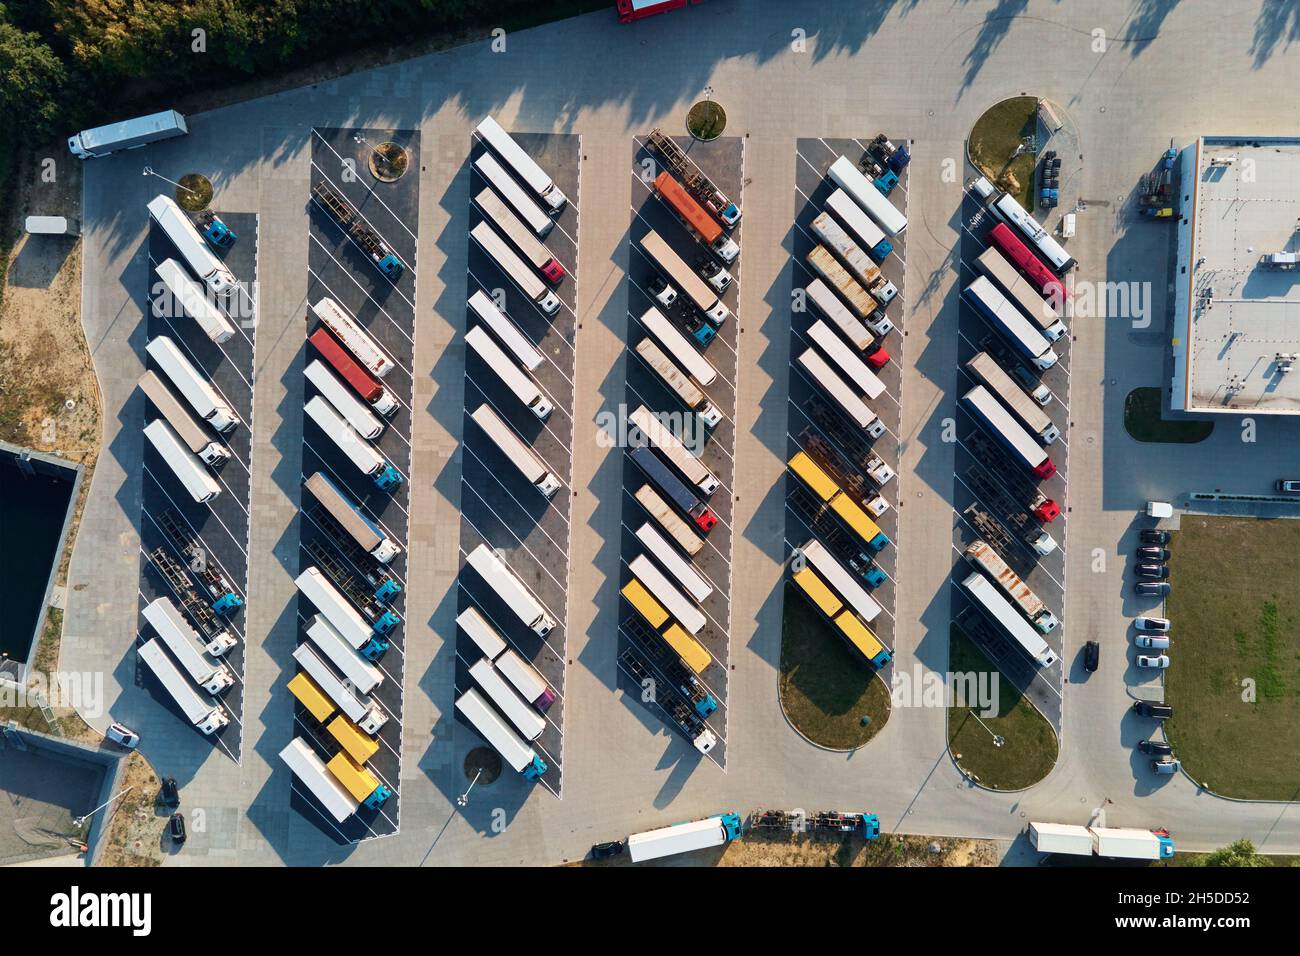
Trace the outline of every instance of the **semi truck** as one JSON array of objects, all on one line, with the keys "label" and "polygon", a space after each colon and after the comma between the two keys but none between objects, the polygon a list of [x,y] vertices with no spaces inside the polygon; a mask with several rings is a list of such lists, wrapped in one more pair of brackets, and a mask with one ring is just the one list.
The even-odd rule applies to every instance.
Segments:
[{"label": "semi truck", "polygon": [[835,593],[809,564],[794,572],[792,564],[792,581],[801,594],[828,620],[842,639],[869,664],[877,669],[886,665],[892,660],[892,653],[869,628]]},{"label": "semi truck", "polygon": [[864,322],[873,333],[882,338],[893,329],[892,322],[885,316],[877,300],[860,284],[856,281],[825,246],[818,244],[806,257],[806,261],[816,276],[834,289],[856,318]]},{"label": "semi truck", "polygon": [[354,814],[359,804],[337,778],[332,774],[310,746],[303,739],[295,737],[280,753],[280,758],[289,768],[294,776],[337,823],[343,823]]},{"label": "semi truck", "polygon": [[720,482],[704,464],[684,446],[674,433],[642,404],[628,418],[640,430],[650,444],[659,449],[672,464],[697,488],[705,495],[710,495],[720,486]]},{"label": "semi truck", "polygon": [[1030,621],[1044,634],[1049,633],[1057,627],[1059,620],[1045,604],[1005,562],[992,546],[977,538],[965,550],[966,559],[984,571],[1021,610]]},{"label": "semi truck", "polygon": [[1060,431],[1039,405],[1019,385],[987,352],[979,352],[965,364],[974,378],[1002,401],[1030,431],[1034,433],[1043,444],[1052,444],[1059,437]]},{"label": "semi truck", "polygon": [[988,235],[989,242],[1003,254],[1048,301],[1054,311],[1062,312],[1067,311],[1069,304],[1066,288],[1058,276],[1041,261],[1038,257],[1004,221],[995,225]]},{"label": "semi truck", "polygon": [[305,411],[308,417],[316,423],[362,474],[369,476],[379,490],[390,491],[401,485],[403,479],[400,473],[368,442],[321,396],[314,396],[305,404]]},{"label": "semi truck", "polygon": [[562,265],[533,233],[492,189],[484,187],[473,200],[483,215],[495,225],[511,242],[519,253],[552,284],[559,284],[566,274]]},{"label": "semi truck", "polygon": [[555,183],[500,125],[490,114],[482,120],[476,130],[480,137],[550,209],[554,213],[558,213],[567,204],[567,198]]},{"label": "semi truck", "polygon": [[803,289],[806,297],[826,319],[830,321],[856,350],[864,354],[869,365],[876,369],[882,368],[889,361],[889,354],[862,322],[858,320],[822,280],[817,277]]},{"label": "semi truck", "polygon": [[499,309],[491,297],[479,289],[468,299],[468,306],[528,371],[535,372],[545,360],[542,354],[506,314]]},{"label": "semi truck", "polygon": [[891,541],[855,500],[842,490],[839,484],[805,452],[800,451],[789,460],[789,467],[813,492],[819,500],[844,521],[873,553],[880,553]]},{"label": "semi truck", "polygon": [[[164,596],[145,605],[141,614],[154,630],[159,640],[169,649],[176,660],[195,683],[210,693],[216,695],[229,689],[234,684],[234,675],[225,664],[209,660],[205,655],[208,647],[171,602]],[[222,652],[230,649],[227,645]],[[227,640],[232,640],[227,633]]]},{"label": "semi truck", "polygon": [[148,144],[183,135],[188,132],[185,116],[174,110],[166,110],[81,131],[68,139],[69,150],[75,156],[82,159],[103,157],[118,151],[138,148]]},{"label": "semi truck", "polygon": [[657,232],[650,230],[641,240],[641,247],[662,275],[663,279],[682,292],[699,311],[715,326],[721,326],[731,312],[712,287],[695,273],[671,248]]},{"label": "semi truck", "polygon": [[486,544],[480,544],[468,555],[467,562],[526,626],[540,637],[545,637],[556,625],[556,621],[517,574],[507,565]]},{"label": "semi truck", "polygon": [[505,721],[484,699],[475,688],[470,688],[455,701],[456,709],[466,720],[502,757],[512,768],[526,779],[535,781],[542,778],[548,770],[548,765]]},{"label": "semi truck", "polygon": [[859,170],[851,160],[841,154],[829,168],[827,175],[838,186],[870,216],[888,236],[893,237],[904,231],[907,225],[907,219]]},{"label": "semi truck", "polygon": [[717,371],[700,352],[691,345],[679,329],[675,326],[656,308],[650,307],[640,318],[641,323],[658,342],[668,355],[674,359],[701,388],[707,388],[717,379]]},{"label": "semi truck", "polygon": [[146,352],[200,418],[221,433],[230,432],[241,422],[233,409],[216,391],[207,379],[199,373],[168,336],[156,336],[147,343]]},{"label": "semi truck", "polygon": [[546,721],[504,678],[489,659],[481,658],[469,667],[469,673],[482,692],[510,722],[525,741],[531,742],[540,737],[546,726]]},{"label": "semi truck", "polygon": [[305,486],[325,510],[356,542],[364,550],[382,564],[390,563],[401,551],[401,547],[387,535],[379,525],[366,516],[349,496],[341,490],[322,472],[316,472],[305,482]]},{"label": "semi truck", "polygon": [[668,170],[659,173],[654,182],[654,190],[692,235],[709,247],[725,263],[732,263],[739,255],[740,247],[674,177]]},{"label": "semi truck", "polygon": [[562,486],[561,481],[524,440],[517,435],[503,419],[487,404],[480,404],[470,416],[499,450],[534,487],[548,498],[552,498]]},{"label": "semi truck", "polygon": [[703,547],[704,541],[692,531],[689,527],[650,485],[642,484],[635,494],[635,498],[642,507],[676,543],[688,556],[695,557]]},{"label": "semi truck", "polygon": [[342,674],[344,679],[352,689],[363,696],[371,694],[383,681],[383,672],[377,666],[362,658],[352,646],[323,615],[317,614],[308,619],[306,629],[307,636],[316,649]]},{"label": "semi truck", "polygon": [[635,834],[628,837],[627,846],[632,862],[642,862],[722,845],[742,835],[743,824],[739,814],[725,813],[708,818]]},{"label": "semi truck", "polygon": [[324,360],[356,393],[376,411],[387,418],[393,416],[400,407],[397,397],[355,359],[327,327],[321,326],[309,336],[309,340]]},{"label": "semi truck", "polygon": [[884,262],[893,248],[885,234],[867,214],[841,188],[836,188],[827,198],[824,209],[832,213],[876,262]]},{"label": "semi truck", "polygon": [[363,439],[373,440],[383,432],[384,420],[377,416],[318,359],[314,359],[305,366],[304,373],[306,378],[328,402]]},{"label": "semi truck", "polygon": [[1055,311],[1033,287],[1031,283],[1018,272],[997,248],[991,246],[983,251],[976,259],[976,268],[984,275],[1037,326],[1048,340],[1054,342],[1066,334],[1067,328]]},{"label": "semi truck", "polygon": [[1036,822],[1030,822],[1028,834],[1030,842],[1039,852],[1126,859],[1162,860],[1175,856],[1175,845],[1168,829],[1111,828]]},{"label": "semi truck", "polygon": [[465,338],[466,342],[492,370],[507,388],[539,420],[545,421],[553,410],[553,405],[543,394],[536,382],[523,371],[497,344],[485,330],[483,326],[474,326],[467,331]]},{"label": "semi truck", "polygon": [[706,626],[707,619],[703,612],[672,583],[644,553],[634,558],[629,564],[630,571],[645,588],[671,615],[690,635],[695,636]]},{"label": "semi truck", "polygon": [[995,288],[987,277],[980,275],[964,289],[963,296],[976,310],[987,321],[1010,341],[1012,345],[1040,370],[1045,370],[1055,365],[1059,360],[1045,336],[1011,303]]},{"label": "semi truck", "polygon": [[1063,275],[1072,270],[1077,263],[1064,249],[1018,202],[1012,195],[1003,191],[990,202],[989,207],[994,215],[1008,222],[1023,234],[1026,238],[1044,257],[1057,275]]},{"label": "semi truck", "polygon": [[1025,430],[983,385],[976,385],[963,396],[963,402],[976,418],[988,428],[1008,452],[1039,480],[1045,480],[1056,473],[1056,467],[1039,442]]},{"label": "semi truck", "polygon": [[692,520],[701,531],[708,533],[717,523],[717,517],[651,448],[644,446],[630,448],[629,453],[633,461],[671,502]]},{"label": "semi truck", "polygon": [[676,366],[652,338],[644,338],[637,344],[636,351],[649,368],[654,371],[663,384],[689,409],[699,415],[701,421],[708,427],[715,427],[723,418],[722,412],[708,398],[700,387],[685,373]]},{"label": "semi truck", "polygon": [[311,194],[316,203],[333,219],[340,228],[364,253],[382,274],[394,282],[403,274],[405,266],[403,262],[364,219],[346,198],[322,181],[313,186]]},{"label": "semi truck", "polygon": [[883,383],[831,327],[818,318],[808,329],[808,336],[833,363],[837,371],[843,375],[866,400],[874,400],[884,393],[885,387]]},{"label": "semi truck", "polygon": [[664,536],[650,522],[643,522],[636,532],[637,538],[656,559],[663,568],[667,570],[697,603],[701,603],[713,593],[713,586],[693,568],[690,562],[683,558]]},{"label": "semi truck", "polygon": [[1016,643],[1041,667],[1050,667],[1059,658],[1037,632],[1000,592],[993,582],[978,571],[972,571],[962,582],[963,588],[981,608],[1000,625],[1006,634]]},{"label": "semi truck", "polygon": [[190,267],[214,296],[219,300],[225,299],[236,289],[236,281],[234,275],[215,254],[199,233],[193,222],[171,198],[160,194],[148,203],[147,207],[151,217],[164,232]]},{"label": "semi truck", "polygon": [[358,763],[344,751],[340,750],[326,764],[326,768],[343,786],[355,803],[370,810],[379,810],[392,795],[392,789],[382,783],[372,771]]},{"label": "semi truck", "polygon": [[815,217],[810,225],[812,233],[822,245],[834,253],[849,272],[881,305],[885,305],[897,296],[897,289],[881,272],[879,268],[829,213],[823,212]]},{"label": "semi truck", "polygon": [[808,348],[798,355],[798,360],[824,392],[833,398],[849,418],[872,438],[877,438],[886,432],[886,426],[854,390],[851,386],[842,379],[813,348]]},{"label": "semi truck", "polygon": [[139,384],[142,392],[168,423],[182,443],[206,464],[217,465],[231,457],[231,452],[225,445],[213,439],[154,372],[149,370],[140,377]]},{"label": "semi truck", "polygon": [[511,686],[529,703],[544,714],[558,698],[539,671],[524,659],[512,648],[507,647],[506,642],[491,624],[473,607],[467,607],[457,618],[457,622]]},{"label": "semi truck", "polygon": [[332,298],[324,297],[310,306],[312,314],[342,342],[355,358],[371,373],[381,379],[385,377],[396,367],[396,363],[384,352],[358,321]]},{"label": "semi truck", "polygon": [[508,173],[491,152],[483,152],[474,161],[473,166],[493,188],[502,196],[515,212],[533,231],[539,237],[544,238],[553,228],[554,220],[537,204],[512,175]]},{"label": "semi truck", "polygon": [[560,308],[561,300],[537,275],[530,266],[511,249],[506,242],[485,220],[471,228],[470,234],[497,267],[510,278],[524,295],[547,315],[555,314]]},{"label": "semi truck", "polygon": [[162,288],[155,287],[152,307],[154,316],[160,318],[178,318],[183,314],[190,315],[213,343],[222,344],[234,336],[235,328],[226,317],[207,296],[202,287],[195,283],[176,260],[169,258],[159,264],[156,269]]},{"label": "semi truck", "polygon": [[156,419],[144,427],[144,435],[164,460],[196,504],[208,502],[220,495],[221,487],[213,478],[201,461],[189,450],[168,423],[163,419]]},{"label": "semi truck", "polygon": [[390,645],[353,606],[317,566],[309,566],[294,579],[298,590],[320,613],[349,646],[371,661],[379,660]]},{"label": "semi truck", "polygon": [[210,735],[229,724],[229,717],[224,708],[203,700],[194,688],[181,674],[157,639],[152,639],[137,647],[138,658],[158,680],[181,711],[193,726],[206,735]]},{"label": "semi truck", "polygon": [[[715,216],[727,229],[734,229],[741,219],[741,211],[737,204],[728,199],[699,168],[673,139],[665,135],[659,128],[654,128],[647,137],[647,145],[659,153],[666,167],[673,172],[691,194],[710,214]],[[648,0],[630,0],[635,6],[664,6]],[[681,0],[670,0],[672,5],[681,6]]]},{"label": "semi truck", "polygon": [[[377,734],[389,719],[387,714],[346,676],[341,680],[314,648],[314,643],[304,643],[297,646],[292,655],[302,669],[311,679],[353,723],[368,733]],[[348,648],[344,648],[350,654],[354,653]]]},{"label": "semi truck", "polygon": [[[627,649],[644,664],[653,666],[667,681],[671,688],[688,702],[694,718],[702,721],[717,711],[719,705],[716,698],[668,643],[640,618],[630,617],[624,621],[623,631],[633,646]],[[697,736],[696,727],[682,727],[688,737],[694,742]],[[661,696],[658,700],[666,710],[673,710],[673,701],[664,701]],[[658,690],[663,691],[663,680],[657,680]],[[620,655],[620,663],[631,663]],[[687,719],[687,725],[695,722]]]},{"label": "semi truck", "polygon": [[882,608],[826,548],[821,542],[814,538],[807,541],[798,551],[792,565],[798,565],[801,559],[807,566],[811,566],[849,608],[867,623],[872,622],[881,612]]}]

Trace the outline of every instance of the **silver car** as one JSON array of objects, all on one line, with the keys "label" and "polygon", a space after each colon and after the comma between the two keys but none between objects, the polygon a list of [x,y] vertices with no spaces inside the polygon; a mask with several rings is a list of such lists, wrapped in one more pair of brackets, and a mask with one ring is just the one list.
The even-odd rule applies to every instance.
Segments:
[{"label": "silver car", "polygon": [[1168,633],[1171,629],[1171,620],[1159,617],[1140,617],[1135,620],[1136,630],[1143,633]]},{"label": "silver car", "polygon": [[1146,649],[1168,649],[1172,646],[1169,636],[1159,635],[1139,635],[1134,638],[1135,646]]},{"label": "silver car", "polygon": [[1145,655],[1138,655],[1136,659],[1137,666],[1142,668],[1161,669],[1165,669],[1169,667],[1170,663],[1170,658],[1165,654],[1153,656]]},{"label": "silver car", "polygon": [[1150,765],[1153,772],[1159,775],[1171,775],[1178,772],[1181,766],[1180,762],[1177,758],[1169,757],[1150,761]]}]

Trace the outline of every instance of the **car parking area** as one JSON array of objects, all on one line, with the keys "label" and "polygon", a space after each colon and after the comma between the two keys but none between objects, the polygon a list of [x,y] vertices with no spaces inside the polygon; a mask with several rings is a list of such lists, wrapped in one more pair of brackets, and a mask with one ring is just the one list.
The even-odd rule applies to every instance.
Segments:
[{"label": "car parking area", "polygon": [[[311,191],[302,197],[308,212],[308,282],[302,329],[308,337],[324,326],[309,306],[329,297],[354,318],[393,366],[382,378],[382,385],[396,398],[398,407],[389,418],[377,414],[384,428],[369,444],[400,476],[401,483],[386,491],[359,468],[309,415],[303,413],[301,481],[321,473],[403,550],[390,563],[380,564],[335,523],[310,491],[301,489],[298,572],[315,566],[390,646],[370,661],[383,675],[369,697],[387,719],[374,737],[376,750],[361,766],[392,795],[377,808],[362,806],[341,825],[323,811],[299,778],[292,781],[292,805],[334,842],[349,843],[394,833],[399,829],[406,639],[405,616],[409,514],[414,339],[416,332],[415,292],[420,153],[419,132],[403,130],[315,128],[311,138]],[[345,202],[401,263],[400,276],[385,274],[323,203],[318,189],[322,184]],[[306,741],[325,762],[343,750],[339,741],[296,698],[294,736]],[[409,154],[408,171],[394,182],[379,182],[367,168],[372,149],[386,142],[398,143]],[[298,644],[311,644],[306,628],[319,610],[301,593],[297,596]],[[328,362],[312,342],[304,342],[303,365]],[[311,380],[304,380],[302,401],[327,400]],[[299,664],[291,660],[283,662],[290,676]]]},{"label": "car parking area", "polygon": [[[955,478],[954,493],[952,604],[954,619],[1060,733],[1062,689],[1066,673],[1077,662],[1064,659],[1065,549],[1068,508],[1066,499],[1069,457],[1070,333],[1051,342],[1059,361],[1042,373],[998,330],[993,327],[964,297],[959,300]],[[979,353],[986,353],[1025,392],[1045,385],[1051,394],[1043,410],[1061,435],[1043,448],[1056,466],[1056,473],[1041,482],[1005,448],[996,434],[974,416],[960,398],[981,382],[966,364]],[[986,542],[1062,623],[1042,637],[1059,659],[1043,668],[967,593],[961,582],[978,568],[965,558],[966,549],[977,539]],[[974,262],[989,247],[989,234],[999,221],[970,191],[963,202],[958,283],[963,289],[982,274]],[[1060,516],[1044,524],[1032,511],[1042,495],[1059,505]],[[1056,546],[1045,556],[1032,544],[1046,530]]]},{"label": "car parking area", "polygon": [[[206,469],[220,487],[219,495],[205,503],[197,503],[149,440],[142,438],[143,456],[140,533],[141,569],[139,587],[140,610],[159,597],[168,598],[206,642],[226,631],[238,643],[221,658],[234,675],[234,685],[217,697],[196,686],[202,698],[224,708],[230,719],[227,726],[206,738],[237,763],[241,757],[245,646],[245,602],[247,593],[252,453],[251,445],[255,356],[258,220],[256,214],[219,211],[222,219],[240,238],[221,256],[240,284],[227,302],[218,305],[236,331],[220,345],[212,341],[197,322],[174,303],[158,277],[158,266],[171,258],[182,264],[186,261],[157,223],[150,221],[148,244],[147,298],[150,303],[145,320],[148,340],[166,335],[184,357],[238,415],[241,423],[229,434],[208,433],[229,448],[230,459]],[[189,724],[166,690],[148,676],[148,667],[136,665],[155,699]],[[141,613],[137,620],[137,641],[144,644],[156,635]],[[148,398],[142,397],[142,427],[162,414]],[[147,367],[163,380],[167,377],[146,353]]]},{"label": "car parking area", "polygon": [[[892,657],[879,669],[887,685],[892,677],[899,547],[898,508],[902,503],[900,481],[893,474],[899,469],[902,380],[907,309],[906,270],[906,232],[886,239],[892,248],[884,257],[871,253],[871,262],[898,293],[880,307],[893,327],[882,336],[874,332],[866,353],[848,339],[806,290],[817,281],[833,296],[839,293],[811,266],[808,255],[824,242],[815,234],[813,221],[828,210],[827,199],[839,189],[827,172],[841,155],[855,164],[868,152],[871,139],[805,137],[795,141],[795,218],[790,236],[792,289],[790,366],[787,417],[787,462],[802,452],[870,517],[890,541],[875,553],[862,538],[862,530],[837,517],[832,501],[788,470],[786,475],[785,552],[802,567],[802,548],[817,539],[835,560],[869,590],[881,613],[858,612]],[[884,390],[866,402],[885,430],[875,438],[850,418],[798,359],[809,350],[824,358],[838,376],[845,377],[818,332],[851,351],[853,356],[867,361]],[[906,216],[910,169],[904,166],[886,199]],[[856,245],[863,241],[843,220],[831,217]],[[888,354],[888,361],[876,369],[872,360],[877,345]],[[878,458],[889,469],[884,473],[869,463]],[[862,397],[862,388],[855,382],[852,390]]]},{"label": "car parking area", "polygon": [[[620,607],[619,682],[629,705],[643,707],[684,739],[673,751],[705,758],[726,769],[730,643],[739,315],[737,311],[743,254],[729,262],[710,250],[656,187],[656,178],[667,172],[683,200],[698,210],[705,226],[742,247],[743,222],[724,230],[717,199],[723,195],[743,209],[744,140],[726,136],[705,144],[686,137],[666,137],[657,131],[633,139],[630,167],[631,195],[628,262],[628,310],[625,405],[618,418],[626,433],[617,437],[624,452],[619,587],[633,583],[632,562],[648,562],[679,593],[685,613],[703,624],[697,627],[668,608],[664,620],[648,620],[625,594]],[[717,481],[717,488],[707,493],[658,450],[647,444],[628,417],[643,405]],[[719,322],[705,317],[686,287],[650,254],[645,242],[652,232],[729,314]],[[698,505],[691,509],[633,459],[636,453],[648,453]],[[645,505],[647,487],[693,543],[689,549]],[[685,628],[697,657],[691,662],[663,638],[666,629]],[[733,277],[720,294],[698,271],[701,265],[724,268]],[[675,332],[676,348],[645,323],[652,306]],[[698,588],[689,595],[672,567],[686,565]],[[662,371],[683,375],[684,391],[669,384]],[[704,382],[682,359],[709,370]],[[675,302],[665,303],[664,284],[676,292]],[[701,524],[708,512],[717,520],[710,529]],[[646,544],[646,536],[657,539],[660,552]],[[692,408],[684,393],[703,399]]]},{"label": "car parking area", "polygon": [[[544,711],[541,734],[527,743],[547,769],[537,782],[559,798],[563,792],[566,689],[574,424],[581,146],[578,135],[511,132],[510,137],[568,199],[556,216],[534,205],[535,194],[511,166],[476,133],[471,136],[464,172],[470,183],[469,231],[482,230],[514,250],[513,240],[503,230],[502,221],[514,221],[564,272],[557,282],[536,273],[550,263],[531,263],[520,249],[517,279],[472,235],[468,237],[466,295],[493,317],[489,322],[471,303],[466,306],[464,408],[460,453],[461,485],[459,543],[462,563],[457,586],[457,614],[475,609],[513,651],[538,671],[556,698]],[[464,564],[465,558],[484,544],[522,581],[556,624],[544,637],[537,634],[488,582]],[[513,434],[523,459],[536,458],[556,488],[550,496],[523,471],[474,417],[477,411]],[[469,668],[485,656],[472,637],[458,626],[456,636],[455,696],[475,690],[492,706],[491,696],[471,675]],[[519,348],[536,356],[535,367],[520,368],[511,342],[521,335]],[[528,399],[511,388],[496,368],[535,391]],[[549,315],[544,306],[547,293],[558,297],[558,305]],[[531,226],[519,206],[535,208]],[[483,346],[470,346],[469,335],[478,336]],[[474,729],[458,709],[456,719]],[[543,224],[541,236],[533,226]]]}]

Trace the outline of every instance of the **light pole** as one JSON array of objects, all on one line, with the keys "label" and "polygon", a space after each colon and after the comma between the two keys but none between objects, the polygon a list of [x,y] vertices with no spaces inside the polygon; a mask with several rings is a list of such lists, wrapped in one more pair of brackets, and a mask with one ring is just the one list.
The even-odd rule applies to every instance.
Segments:
[{"label": "light pole", "polygon": [[478,768],[474,778],[465,792],[461,795],[457,797],[456,802],[459,807],[465,807],[468,803],[469,794],[473,787],[477,782],[482,772],[482,768]]},{"label": "light pole", "polygon": [[128,787],[112,797],[107,801],[83,816],[74,819],[74,826],[81,827],[84,823],[87,820],[100,810],[117,800],[134,788]]},{"label": "light pole", "polygon": [[197,192],[179,183],[157,173],[149,166],[145,166],[142,171],[142,175],[147,176],[153,176],[171,184],[197,197],[200,195]]},{"label": "light pole", "polygon": [[1005,738],[1000,735],[994,733],[972,709],[967,712],[989,733],[992,738],[993,745],[998,748],[1004,746],[1005,742]]}]

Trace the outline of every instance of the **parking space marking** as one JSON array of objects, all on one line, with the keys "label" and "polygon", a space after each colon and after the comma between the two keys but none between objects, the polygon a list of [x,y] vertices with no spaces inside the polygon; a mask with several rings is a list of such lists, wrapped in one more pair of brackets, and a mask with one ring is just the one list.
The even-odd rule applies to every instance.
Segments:
[{"label": "parking space marking", "polygon": [[[339,234],[346,239],[351,246],[359,251],[366,260],[370,260],[370,255],[316,198],[313,194],[309,199],[310,206],[321,211]],[[345,196],[346,200],[361,221],[383,242],[383,235],[354,203]],[[399,288],[396,281],[382,271],[376,269],[396,294],[415,310],[415,305]],[[334,187],[342,196],[345,192],[332,177],[318,166],[313,159],[311,168],[320,172],[323,182]],[[385,242],[390,254],[400,261],[404,271],[409,272],[414,279],[415,275],[414,270],[395,248]]]},{"label": "parking space marking", "polygon": [[[484,388],[474,376],[466,370],[465,380],[472,385],[484,403],[490,405],[502,418],[508,422],[509,418],[503,407],[496,402],[488,389]],[[543,432],[552,438],[562,446],[567,443],[550,428],[550,416],[545,420],[539,419],[533,414],[532,418],[541,423]],[[563,409],[557,404],[554,409],[563,413]],[[570,417],[564,413],[565,418]],[[512,398],[514,393],[510,393]],[[565,487],[569,487],[566,482]]]},{"label": "parking space marking", "polygon": [[[418,237],[406,224],[383,200],[372,188],[368,191],[368,195],[373,197],[384,210],[388,212],[399,226],[404,229],[413,241],[418,241]],[[344,163],[348,162],[333,146],[325,137],[321,136],[317,128],[313,127],[312,134],[318,138],[322,144]],[[313,168],[319,168],[313,159],[311,163]]]},{"label": "parking space marking", "polygon": [[[501,287],[485,283],[471,268],[467,268],[467,273],[486,295],[493,297],[493,290]],[[555,330],[555,325],[551,317],[542,312],[528,296],[523,295],[524,300],[529,302],[535,314],[540,316],[550,330]],[[543,342],[549,341],[549,336],[540,340],[534,340],[522,327],[519,322],[510,317],[507,312],[508,317],[539,351]],[[565,346],[573,356],[576,362],[576,344],[568,342],[566,336],[557,334],[558,341]],[[573,378],[565,374],[548,356],[548,363],[572,386],[574,382]]]},{"label": "parking space marking", "polygon": [[[659,702],[656,696],[650,702],[664,715],[662,722],[669,727],[675,727],[676,723],[672,716]],[[715,764],[724,774],[727,768],[711,753],[701,755]],[[638,682],[636,676],[631,674],[620,660],[617,664],[618,669],[624,673],[634,684]],[[719,739],[725,742],[725,738],[719,736]],[[625,633],[620,627],[620,632]],[[711,725],[705,725],[713,729]]]},{"label": "parking space marking", "polygon": [[[413,343],[413,336],[407,333],[384,305],[374,298],[349,269],[332,254],[327,246],[313,235],[309,235],[310,239],[326,256],[357,288],[362,294],[391,324],[407,341]],[[309,277],[319,283],[337,301],[341,298],[315,269],[309,266],[308,271]],[[391,352],[381,343],[375,343],[392,359]],[[397,362],[398,367],[406,368],[406,362]]]}]

